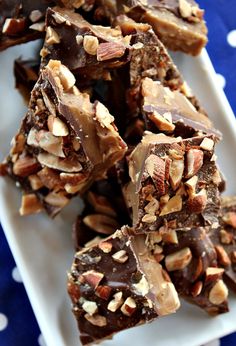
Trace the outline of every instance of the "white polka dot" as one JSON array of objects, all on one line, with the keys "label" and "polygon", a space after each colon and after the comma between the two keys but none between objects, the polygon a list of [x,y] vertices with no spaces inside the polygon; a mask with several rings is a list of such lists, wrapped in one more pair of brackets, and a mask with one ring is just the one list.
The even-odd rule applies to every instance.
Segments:
[{"label": "white polka dot", "polygon": [[2,331],[6,328],[8,324],[8,320],[6,316],[4,314],[0,313],[0,331]]},{"label": "white polka dot", "polygon": [[40,334],[38,338],[38,342],[39,346],[47,346],[44,338],[42,334]]},{"label": "white polka dot", "polygon": [[220,346],[220,342],[218,338],[217,340],[214,340],[204,345],[205,346]]},{"label": "white polka dot", "polygon": [[230,46],[231,46],[235,48],[236,48],[236,30],[233,30],[229,32],[227,36],[227,40]]},{"label": "white polka dot", "polygon": [[224,76],[220,74],[216,74],[217,79],[218,83],[218,85],[222,88],[224,88],[226,84],[226,81]]},{"label": "white polka dot", "polygon": [[22,281],[22,279],[19,271],[17,267],[15,267],[12,271],[12,276],[15,281],[21,283]]}]

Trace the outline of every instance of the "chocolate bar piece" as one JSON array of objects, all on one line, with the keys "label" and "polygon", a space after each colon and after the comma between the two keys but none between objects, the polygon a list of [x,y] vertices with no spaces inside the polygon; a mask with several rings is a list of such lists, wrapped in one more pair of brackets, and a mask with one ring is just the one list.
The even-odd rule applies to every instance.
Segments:
[{"label": "chocolate bar piece", "polygon": [[42,61],[43,64],[47,63],[49,59],[58,59],[74,73],[78,73],[78,77],[96,79],[102,78],[109,79],[109,69],[117,68],[127,63],[129,59],[129,48],[130,36],[123,37],[120,28],[105,27],[91,24],[85,20],[82,16],[69,10],[56,7],[47,10],[46,21],[46,37],[44,47],[41,53],[43,58]]},{"label": "chocolate bar piece", "polygon": [[114,124],[114,119],[104,105],[97,101],[91,102],[88,94],[80,92],[75,86],[75,76],[59,61],[51,60],[41,72],[39,79],[32,92],[28,111],[19,131],[14,140],[10,155],[1,170],[9,174],[22,188],[27,194],[23,196],[20,212],[22,215],[38,211],[44,207],[50,215],[54,216],[68,203],[70,198],[78,193],[83,193],[93,181],[106,176],[107,170],[124,156],[126,149],[126,145],[120,137]]},{"label": "chocolate bar piece", "polygon": [[142,114],[146,125],[146,129],[154,133],[162,132],[175,137],[181,136],[183,138],[189,138],[203,134],[214,134],[220,138],[221,136],[219,132],[213,128],[212,123],[206,115],[199,112],[183,94],[176,90],[171,90],[167,87],[165,87],[159,82],[146,77],[141,81],[142,105]]},{"label": "chocolate bar piece", "polygon": [[173,227],[177,229],[190,228],[210,225],[217,226],[220,205],[219,190],[219,185],[221,181],[221,177],[215,163],[215,159],[214,150],[216,139],[215,135],[207,135],[195,137],[187,139],[169,137],[163,134],[156,134],[148,133],[143,139],[141,143],[136,147],[128,158],[129,170],[131,181],[124,189],[128,205],[132,207],[133,213],[133,224],[137,232],[141,232],[157,231],[162,227]]},{"label": "chocolate bar piece", "polygon": [[45,26],[44,22],[45,18],[45,13],[48,7],[51,6],[57,5],[69,8],[74,8],[78,9],[80,7],[88,9],[92,2],[91,0],[32,0],[34,1],[26,0],[0,0],[0,51],[12,46],[30,41],[40,38],[44,36]]},{"label": "chocolate bar piece", "polygon": [[[161,233],[162,239],[153,250],[160,262],[167,271],[179,295],[189,302],[199,306],[211,315],[228,312],[228,304],[227,300],[228,294],[228,290],[222,278],[225,269],[220,265],[220,267],[217,266],[217,255],[213,244],[211,241],[207,231],[203,228],[194,228],[190,230],[181,230],[177,231],[173,230]],[[151,246],[153,243],[151,237],[150,239]]]},{"label": "chocolate bar piece", "polygon": [[82,214],[78,216],[73,228],[73,236],[75,248],[77,250],[85,246],[86,243],[89,242],[96,237],[104,238],[113,233],[123,225],[131,223],[128,211],[125,204],[120,185],[114,177],[110,177],[107,179],[101,180],[94,182],[87,193],[83,197],[85,206]]},{"label": "chocolate bar piece", "polygon": [[222,215],[220,219],[220,227],[216,229],[210,229],[210,236],[213,243],[214,243],[217,254],[218,262],[220,266],[224,267],[224,280],[230,289],[232,289],[236,294],[236,197],[222,197]]},{"label": "chocolate bar piece", "polygon": [[38,61],[33,59],[29,60],[26,60],[16,59],[14,63],[14,65],[15,87],[19,90],[23,97],[26,102],[28,103],[30,99],[30,94],[34,86],[38,79],[39,71],[39,63]]},{"label": "chocolate bar piece", "polygon": [[175,312],[179,307],[179,300],[175,289],[168,276],[152,254],[148,252],[145,243],[145,236],[141,235],[135,236],[130,235],[131,230],[124,226],[121,230],[117,231],[110,237],[98,243],[75,254],[74,261],[68,279],[68,291],[72,301],[73,307],[73,312],[78,323],[80,334],[80,338],[83,345],[88,345],[110,337],[115,333],[125,329],[149,322],[158,316],[166,315]]},{"label": "chocolate bar piece", "polygon": [[167,48],[174,50],[179,50],[192,55],[198,55],[207,42],[207,29],[203,19],[204,11],[200,9],[197,3],[193,0],[149,0],[145,1],[139,0],[127,0],[123,1],[119,1],[118,6],[121,12],[125,12],[129,16],[139,22],[152,24],[153,29]]}]

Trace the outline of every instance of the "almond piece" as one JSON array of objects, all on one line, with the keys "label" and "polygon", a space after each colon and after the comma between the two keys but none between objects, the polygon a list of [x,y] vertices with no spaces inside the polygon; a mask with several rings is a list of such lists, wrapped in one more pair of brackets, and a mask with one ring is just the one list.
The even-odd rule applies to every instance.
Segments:
[{"label": "almond piece", "polygon": [[212,151],[214,147],[214,141],[212,139],[205,137],[207,138],[204,138],[200,145],[201,148],[207,151]]},{"label": "almond piece", "polygon": [[102,316],[98,314],[91,316],[89,314],[85,314],[84,316],[86,320],[92,324],[93,325],[99,327],[104,327],[108,324],[107,323],[106,317]]},{"label": "almond piece", "polygon": [[123,56],[125,52],[125,47],[123,44],[115,42],[106,42],[104,43],[100,43],[98,47],[96,52],[98,61],[104,61],[116,58],[119,58]]},{"label": "almond piece", "polygon": [[189,195],[192,196],[190,195],[195,195],[196,193],[195,194],[197,184],[198,182],[198,177],[195,175],[193,176],[185,182],[185,185],[188,187],[189,191]]},{"label": "almond piece", "polygon": [[222,219],[224,222],[225,223],[228,225],[233,226],[231,227],[236,228],[236,213],[234,212],[229,212],[225,214],[224,214],[222,218]]},{"label": "almond piece", "polygon": [[95,295],[104,300],[108,300],[110,296],[112,290],[109,286],[103,285],[105,286],[102,286],[101,285],[96,288]]},{"label": "almond piece", "polygon": [[192,5],[186,0],[179,0],[179,10],[182,17],[183,18],[187,18],[191,16],[192,14]]},{"label": "almond piece", "polygon": [[38,199],[35,194],[26,194],[22,196],[21,205],[19,212],[21,216],[26,215],[38,213],[42,211],[43,210],[43,206],[42,205]]},{"label": "almond piece", "polygon": [[163,116],[154,111],[153,113],[148,115],[148,117],[155,125],[160,131],[173,132],[175,128],[175,126],[171,121],[167,119]]},{"label": "almond piece", "polygon": [[91,55],[95,55],[97,54],[97,50],[99,45],[99,41],[98,41],[97,37],[90,35],[85,35],[83,41],[83,47],[86,52],[87,53]]},{"label": "almond piece", "polygon": [[125,250],[121,250],[117,252],[112,255],[112,257],[115,262],[122,263],[122,264],[126,262],[128,259],[129,258],[126,251]]},{"label": "almond piece", "polygon": [[38,176],[39,175],[34,174],[32,175],[31,175],[28,177],[31,187],[33,190],[37,190],[43,187],[44,185],[41,180]]},{"label": "almond piece", "polygon": [[110,253],[112,249],[112,243],[107,241],[103,241],[98,244],[98,248],[100,249],[105,253]]},{"label": "almond piece", "polygon": [[148,282],[144,275],[142,275],[142,277],[140,281],[138,283],[134,284],[133,285],[134,288],[138,295],[146,296],[148,293],[150,289]]},{"label": "almond piece", "polygon": [[216,280],[221,278],[224,272],[224,269],[223,268],[213,267],[208,267],[206,270],[206,283],[213,281],[217,281]]},{"label": "almond piece", "polygon": [[18,176],[22,177],[26,177],[35,173],[39,170],[40,166],[35,158],[30,156],[20,156],[17,161],[13,164],[13,173]]},{"label": "almond piece", "polygon": [[153,154],[152,154],[146,159],[145,164],[145,168],[147,172],[153,181],[154,184],[157,190],[160,195],[164,195],[165,193],[165,161],[159,157]]},{"label": "almond piece", "polygon": [[192,254],[190,248],[186,247],[176,252],[166,256],[165,261],[165,265],[168,271],[172,271],[184,269],[191,261],[192,259]]},{"label": "almond piece", "polygon": [[94,270],[90,270],[85,272],[82,274],[83,279],[93,288],[96,289],[100,283],[104,276],[104,274],[96,271]]},{"label": "almond piece", "polygon": [[2,28],[2,33],[7,35],[9,36],[13,36],[18,35],[23,31],[25,30],[26,24],[26,19],[24,18],[18,18],[20,19],[12,18],[6,18],[4,24]]},{"label": "almond piece", "polygon": [[191,149],[187,152],[186,159],[186,172],[185,176],[186,178],[190,178],[195,175],[199,171],[203,164],[203,151],[201,150],[195,149]]},{"label": "almond piece", "polygon": [[78,172],[82,170],[82,166],[81,166],[80,162],[67,158],[63,159],[64,158],[58,158],[57,156],[47,153],[40,153],[37,158],[40,164],[47,167],[62,171],[69,173]]},{"label": "almond piece", "polygon": [[114,233],[115,230],[119,228],[119,225],[116,220],[106,215],[100,214],[91,214],[84,217],[83,221],[85,224],[87,226],[97,232],[103,234],[110,234]]},{"label": "almond piece", "polygon": [[44,201],[54,207],[62,208],[64,207],[69,203],[69,199],[65,196],[64,197],[63,193],[50,192],[44,199]]},{"label": "almond piece", "polygon": [[123,314],[129,317],[133,315],[132,314],[136,311],[137,306],[134,299],[132,297],[128,297],[125,301],[123,305],[121,306],[121,310]]},{"label": "almond piece", "polygon": [[170,168],[170,172],[169,176],[170,178],[170,182],[171,186],[174,191],[178,188],[181,182],[183,176],[184,168],[184,160],[182,159],[180,160],[173,160],[171,163]]},{"label": "almond piece", "polygon": [[217,257],[220,264],[225,267],[229,266],[231,263],[231,261],[227,253],[223,247],[224,246],[218,245],[217,246],[216,244],[215,249],[217,253]]},{"label": "almond piece", "polygon": [[177,234],[175,230],[171,230],[173,231],[169,231],[163,234],[162,237],[164,243],[173,244],[178,244],[178,239]]},{"label": "almond piece", "polygon": [[220,240],[222,244],[226,244],[228,245],[232,243],[234,238],[234,235],[232,233],[225,231],[227,230],[222,229],[221,231],[220,229]]},{"label": "almond piece", "polygon": [[82,309],[86,312],[91,316],[92,316],[98,311],[98,307],[96,303],[96,302],[85,300],[83,304],[82,305]]},{"label": "almond piece", "polygon": [[55,136],[58,137],[62,136],[60,137],[68,136],[69,132],[67,125],[59,118],[52,115],[49,115],[47,122],[48,127],[49,131]]},{"label": "almond piece", "polygon": [[123,303],[123,299],[122,297],[123,293],[122,292],[118,292],[113,295],[113,298],[109,303],[107,307],[108,310],[112,312],[116,312]]},{"label": "almond piece", "polygon": [[228,295],[228,289],[222,280],[219,280],[213,287],[210,292],[209,295],[209,300],[212,304],[219,305],[221,304],[227,299]]},{"label": "almond piece", "polygon": [[193,297],[197,297],[201,292],[203,287],[203,283],[201,281],[197,281],[193,286],[191,289],[191,293]]},{"label": "almond piece", "polygon": [[165,205],[161,211],[160,216],[164,216],[169,214],[172,213],[177,212],[182,210],[182,200],[181,196],[177,195],[176,195],[169,199],[169,201]]},{"label": "almond piece", "polygon": [[157,217],[155,215],[149,214],[145,214],[142,218],[142,222],[147,223],[152,223],[156,221]]},{"label": "almond piece", "polygon": [[46,30],[46,35],[45,42],[50,45],[52,44],[56,44],[60,43],[60,38],[56,31],[51,27],[49,25]]},{"label": "almond piece", "polygon": [[187,202],[187,206],[189,209],[190,213],[192,212],[196,213],[200,213],[206,208],[207,202],[207,194],[205,189],[203,189],[197,194],[190,195],[190,197]]}]

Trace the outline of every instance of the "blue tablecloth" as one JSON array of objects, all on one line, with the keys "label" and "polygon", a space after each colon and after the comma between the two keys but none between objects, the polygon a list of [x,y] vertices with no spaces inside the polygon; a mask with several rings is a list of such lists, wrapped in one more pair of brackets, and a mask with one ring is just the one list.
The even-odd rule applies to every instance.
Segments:
[{"label": "blue tablecloth", "polygon": [[[0,227],[0,346],[46,346],[31,307],[18,271],[2,230]],[[219,84],[223,87],[233,109],[236,115],[236,16],[236,0],[199,0],[201,7],[206,9],[206,18],[209,30],[209,41],[207,49],[219,78],[218,79]],[[226,346],[231,346],[236,345],[236,333],[211,343],[211,346],[215,346],[219,345]]]}]

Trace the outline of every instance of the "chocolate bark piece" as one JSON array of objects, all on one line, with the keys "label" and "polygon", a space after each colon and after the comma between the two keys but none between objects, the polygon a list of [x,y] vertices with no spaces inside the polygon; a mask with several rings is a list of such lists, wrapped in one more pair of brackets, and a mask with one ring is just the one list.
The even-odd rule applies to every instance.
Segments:
[{"label": "chocolate bark piece", "polygon": [[19,91],[22,95],[25,101],[28,103],[30,99],[30,94],[34,86],[38,79],[39,73],[39,61],[35,59],[26,60],[22,60],[21,58],[14,60],[14,70],[15,82],[15,86]]},{"label": "chocolate bark piece", "polygon": [[46,38],[43,50],[41,54],[43,55],[42,64],[47,63],[49,59],[58,59],[72,71],[82,78],[98,79],[100,78],[109,79],[109,69],[117,68],[127,63],[129,59],[129,46],[130,36],[123,37],[121,30],[118,28],[105,27],[91,24],[84,19],[81,15],[72,11],[57,7],[52,9],[50,7],[47,11],[46,20]]},{"label": "chocolate bark piece", "polygon": [[0,51],[4,50],[12,46],[34,40],[44,36],[45,28],[44,22],[45,20],[45,13],[48,7],[51,6],[57,5],[65,7],[78,9],[80,7],[87,9],[91,4],[91,0],[21,0],[1,0],[0,5]]},{"label": "chocolate bark piece", "polygon": [[177,90],[171,90],[167,87],[165,87],[159,82],[146,77],[141,81],[142,105],[142,114],[146,125],[146,129],[154,133],[162,132],[175,137],[181,136],[183,138],[189,138],[203,134],[214,134],[220,138],[221,134],[217,130],[213,129],[212,123],[206,115],[199,112],[185,96]]},{"label": "chocolate bark piece", "polygon": [[79,193],[83,193],[91,184],[95,180],[104,178],[109,168],[122,158],[126,150],[126,145],[120,137],[114,124],[114,119],[104,105],[97,101],[91,102],[88,94],[80,92],[75,86],[75,76],[59,61],[51,60],[41,72],[39,79],[32,92],[28,111],[22,123],[20,130],[14,139],[12,148],[9,156],[3,165],[8,173],[22,188],[27,193],[23,198],[20,213],[23,215],[32,212],[33,205],[28,211],[29,200],[36,202],[35,212],[39,211],[39,200],[49,214],[53,216],[57,213],[68,203],[70,198]]},{"label": "chocolate bark piece", "polygon": [[224,274],[224,280],[230,289],[232,289],[236,294],[236,197],[232,196],[233,197],[222,197],[222,207],[221,211],[222,215],[220,219],[220,226],[216,229],[210,229],[210,235],[211,239],[215,246],[217,254],[218,263],[225,269]]},{"label": "chocolate bark piece", "polygon": [[217,138],[213,135],[205,135],[186,139],[169,137],[163,134],[155,134],[149,133],[144,136],[142,141],[134,150],[128,158],[129,170],[131,181],[124,189],[128,205],[132,207],[133,217],[133,224],[137,232],[141,232],[158,231],[162,226],[167,227],[171,223],[177,229],[190,228],[211,225],[217,227],[220,204],[219,191],[219,185],[221,180],[219,172],[215,163],[214,149]]},{"label": "chocolate bark piece", "polygon": [[222,278],[224,271],[223,265],[217,265],[217,255],[213,244],[206,229],[202,228],[194,228],[188,231],[184,230],[175,231],[177,230],[161,231],[162,241],[155,245],[150,236],[149,246],[153,246],[153,250],[156,255],[156,259],[161,258],[160,262],[167,271],[179,295],[189,302],[198,306],[205,310],[209,315],[213,315],[228,312],[228,290]]},{"label": "chocolate bark piece", "polygon": [[68,279],[68,291],[72,301],[73,307],[73,312],[77,321],[80,332],[80,338],[83,345],[87,345],[111,337],[114,333],[142,324],[149,322],[159,316],[166,315],[175,312],[179,307],[179,300],[175,289],[168,276],[161,266],[150,252],[148,252],[145,243],[145,236],[141,235],[135,236],[130,235],[131,230],[125,227],[120,230],[115,232],[112,236],[98,243],[75,254],[74,261]]},{"label": "chocolate bark piece", "polygon": [[[127,0],[123,1],[119,1],[119,6],[121,11],[125,11],[126,15],[127,15],[139,22],[152,24],[153,29],[164,44],[164,45],[173,50],[179,50],[192,55],[198,55],[207,42],[207,29],[203,19],[204,11],[200,9],[197,3],[193,0],[149,0],[145,1],[139,0]],[[124,6],[122,10],[122,5]]]}]

